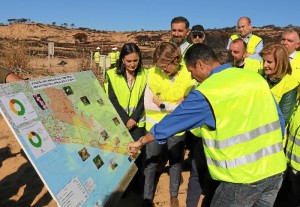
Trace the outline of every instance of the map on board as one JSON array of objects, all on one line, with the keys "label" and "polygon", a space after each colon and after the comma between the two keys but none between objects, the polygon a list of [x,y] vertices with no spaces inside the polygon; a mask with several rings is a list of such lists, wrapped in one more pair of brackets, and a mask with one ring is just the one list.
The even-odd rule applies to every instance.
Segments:
[{"label": "map on board", "polygon": [[108,199],[115,190],[127,171],[134,165],[133,159],[128,156],[126,145],[133,139],[112,105],[94,74],[90,71],[68,74],[27,81],[23,81],[6,84],[0,84],[0,109],[2,114],[33,165],[58,205],[63,207],[80,206],[96,207],[105,206]]}]

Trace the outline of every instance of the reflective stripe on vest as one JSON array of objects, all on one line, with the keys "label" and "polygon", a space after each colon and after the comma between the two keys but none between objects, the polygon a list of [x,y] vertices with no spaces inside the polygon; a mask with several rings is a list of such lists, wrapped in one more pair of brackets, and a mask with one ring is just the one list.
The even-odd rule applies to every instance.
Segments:
[{"label": "reflective stripe on vest", "polygon": [[248,70],[238,70],[235,68],[228,68],[223,71],[213,74],[199,85],[197,89],[204,95],[210,104],[216,121],[216,130],[211,129],[204,125],[200,128],[200,132],[203,138],[204,149],[207,160],[209,171],[213,179],[234,183],[252,183],[282,172],[286,169],[286,162],[282,147],[282,135],[276,105],[267,83],[260,75]]},{"label": "reflective stripe on vest", "polygon": [[293,114],[290,120],[290,122],[288,126],[289,127],[288,130],[289,134],[288,139],[286,145],[286,156],[290,164],[295,170],[300,171],[300,106],[298,105]]},{"label": "reflective stripe on vest", "polygon": [[[133,113],[144,91],[146,85],[147,73],[148,71],[145,69],[141,69],[141,70],[137,75],[134,84],[133,88],[130,90],[125,79],[122,75],[116,74],[116,68],[107,71],[107,79],[105,85],[107,95],[108,93],[108,79],[109,79],[112,85],[112,87],[115,93],[119,103],[129,116]],[[138,126],[141,127],[145,126],[145,117],[144,115],[137,121]]]},{"label": "reflective stripe on vest", "polygon": [[215,147],[221,149],[230,147],[237,144],[249,141],[255,137],[257,137],[276,130],[280,129],[280,123],[279,121],[275,121],[275,122],[267,124],[263,126],[257,128],[251,131],[229,138],[228,138],[225,140],[220,141],[210,140],[205,140],[205,145],[206,143],[207,147]]},{"label": "reflective stripe on vest", "polygon": [[[298,155],[291,153],[293,152],[287,151],[286,154],[287,158],[288,156],[289,162],[295,162],[292,165],[294,169],[295,167],[297,171],[300,171],[300,153],[296,154]],[[293,144],[292,148],[300,150],[298,149],[300,149],[300,140],[295,137],[291,135],[289,137],[289,142]],[[295,154],[298,151],[296,150]]]},{"label": "reflective stripe on vest", "polygon": [[258,158],[268,156],[279,152],[282,151],[282,142],[269,146],[258,151],[252,154],[246,155],[232,160],[224,161],[218,161],[211,158],[207,158],[207,163],[211,165],[214,165],[221,168],[234,168],[251,163],[255,162],[257,159]]}]

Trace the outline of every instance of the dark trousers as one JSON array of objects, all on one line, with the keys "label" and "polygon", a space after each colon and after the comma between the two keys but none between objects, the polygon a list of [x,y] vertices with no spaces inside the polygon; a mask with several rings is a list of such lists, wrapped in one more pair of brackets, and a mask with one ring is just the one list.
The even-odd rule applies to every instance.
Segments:
[{"label": "dark trousers", "polygon": [[[144,179],[145,181],[144,175],[145,161],[146,163],[145,152],[145,148],[144,146],[141,150],[141,152],[137,159],[136,158],[135,163],[138,168],[138,170],[132,180],[129,186],[129,188],[130,188],[135,192],[142,195],[144,186]],[[134,141],[136,141],[141,137],[145,135],[146,131],[144,127],[134,127],[129,131]]]},{"label": "dark trousers", "polygon": [[189,180],[187,198],[187,207],[196,207],[198,203],[201,193],[204,197],[202,203],[202,207],[210,206],[211,201],[214,194],[219,184],[219,181],[213,180],[209,173],[203,145],[202,138],[197,137],[193,135],[190,131],[185,140],[192,139],[191,147],[190,150],[192,154],[192,161],[191,172]]},{"label": "dark trousers", "polygon": [[292,191],[290,192],[292,195],[292,205],[293,207],[300,206],[300,171],[297,172],[293,171],[292,167],[288,167],[288,175],[290,179],[291,183]]}]

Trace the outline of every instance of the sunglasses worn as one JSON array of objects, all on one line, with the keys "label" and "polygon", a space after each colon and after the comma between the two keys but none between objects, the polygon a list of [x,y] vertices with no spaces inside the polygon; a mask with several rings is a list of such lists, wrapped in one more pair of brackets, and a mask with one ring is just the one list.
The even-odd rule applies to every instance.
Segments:
[{"label": "sunglasses worn", "polygon": [[198,32],[193,32],[192,34],[193,38],[198,38],[196,37],[202,38],[206,37],[205,36],[204,32],[200,31],[196,31]]},{"label": "sunglasses worn", "polygon": [[203,38],[204,36],[204,34],[193,34],[193,38],[198,38],[196,37]]}]

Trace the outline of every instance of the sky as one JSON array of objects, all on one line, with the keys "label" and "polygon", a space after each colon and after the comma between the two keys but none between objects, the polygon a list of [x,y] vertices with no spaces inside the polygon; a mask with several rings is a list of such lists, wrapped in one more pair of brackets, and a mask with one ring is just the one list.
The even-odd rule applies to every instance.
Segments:
[{"label": "sky", "polygon": [[232,0],[205,0],[140,0],[80,0],[54,0],[50,1],[42,0],[5,0],[1,1],[0,14],[0,23],[8,24],[7,19],[17,19],[22,18],[29,19],[33,22],[37,22],[45,24],[52,24],[54,21],[58,27],[66,22],[69,25],[74,24],[75,29],[81,27],[99,30],[110,31],[138,31],[143,30],[147,31],[170,30],[170,23],[173,17],[180,16],[186,17],[190,23],[190,29],[193,25],[200,24],[206,29],[217,29],[236,26],[238,18],[242,16],[249,16],[254,27],[260,27],[268,25],[283,26],[293,25],[294,26],[300,26],[300,0],[277,1],[273,0],[254,0],[250,1]]}]

